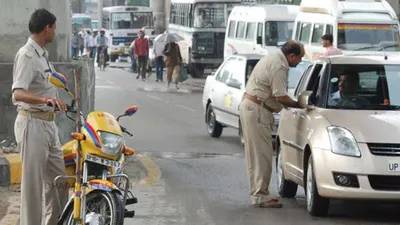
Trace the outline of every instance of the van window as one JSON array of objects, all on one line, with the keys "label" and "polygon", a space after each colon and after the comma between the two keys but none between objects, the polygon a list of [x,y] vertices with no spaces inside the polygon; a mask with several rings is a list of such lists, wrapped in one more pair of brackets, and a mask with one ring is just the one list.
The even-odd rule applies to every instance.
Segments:
[{"label": "van window", "polygon": [[258,25],[255,23],[249,23],[247,24],[246,35],[246,40],[250,40],[251,41],[255,39],[254,36],[256,31],[256,27]]},{"label": "van window", "polygon": [[338,48],[345,50],[360,50],[375,51],[381,49],[382,44],[392,46],[385,49],[385,51],[398,51],[400,43],[399,40],[399,34],[398,25],[386,24],[367,24],[343,23],[338,25]]},{"label": "van window", "polygon": [[320,43],[320,41],[321,37],[325,34],[323,34],[324,30],[324,24],[314,24],[313,34],[312,39],[312,43]]},{"label": "van window", "polygon": [[312,25],[309,23],[302,23],[301,27],[300,36],[299,40],[302,42],[309,43],[310,39],[311,27]]},{"label": "van window", "polygon": [[229,38],[234,38],[235,34],[234,36],[235,33],[236,21],[232,21],[234,20],[230,21],[228,35]]},{"label": "van window", "polygon": [[328,24],[327,23],[326,28],[325,34],[332,34],[333,36],[333,26]]},{"label": "van window", "polygon": [[295,40],[299,40],[301,28],[301,22],[297,22],[297,23],[296,29]]},{"label": "van window", "polygon": [[246,23],[242,21],[239,21],[238,24],[236,32],[236,38],[243,39],[244,39],[245,35],[245,29]]},{"label": "van window", "polygon": [[263,35],[263,23],[258,23],[257,33],[257,37],[262,37]]},{"label": "van window", "polygon": [[265,41],[267,46],[276,46],[285,42],[290,39],[292,35],[294,22],[280,21],[267,21],[265,24]]}]

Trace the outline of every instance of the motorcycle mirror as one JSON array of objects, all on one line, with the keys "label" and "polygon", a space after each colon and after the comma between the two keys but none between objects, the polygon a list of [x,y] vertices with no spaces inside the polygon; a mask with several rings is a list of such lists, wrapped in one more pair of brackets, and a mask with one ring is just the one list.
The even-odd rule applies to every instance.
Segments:
[{"label": "motorcycle mirror", "polygon": [[127,116],[131,116],[137,112],[138,108],[136,105],[134,105],[132,106],[127,109],[126,110],[124,115]]},{"label": "motorcycle mirror", "polygon": [[67,89],[67,80],[65,76],[60,73],[57,72],[53,72],[49,78],[50,82],[55,86],[59,88],[64,89],[71,97],[73,99],[75,98],[73,94]]},{"label": "motorcycle mirror", "polygon": [[57,87],[62,89],[66,88],[66,85],[67,81],[64,75],[61,74],[56,72],[53,72],[50,77],[49,79],[52,84]]}]

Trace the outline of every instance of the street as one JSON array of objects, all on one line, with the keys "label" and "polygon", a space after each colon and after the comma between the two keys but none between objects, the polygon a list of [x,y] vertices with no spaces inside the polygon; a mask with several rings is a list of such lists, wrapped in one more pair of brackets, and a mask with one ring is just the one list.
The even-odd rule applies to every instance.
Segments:
[{"label": "street", "polygon": [[[136,209],[136,216],[131,219],[126,219],[125,224],[283,224],[398,224],[396,214],[400,208],[399,205],[387,205],[374,203],[339,201],[332,201],[329,218],[313,218],[306,212],[306,202],[303,189],[299,188],[297,199],[290,200],[283,199],[284,209],[259,209],[249,206],[248,182],[245,170],[244,152],[236,131],[232,129],[225,129],[221,138],[213,140],[206,132],[201,101],[202,89],[191,85],[182,85],[179,91],[165,91],[166,84],[155,83],[155,73],[147,81],[136,80],[136,74],[117,68],[107,68],[105,72],[101,71],[97,72],[96,89],[96,108],[117,115],[134,103],[140,108],[132,118],[123,118],[120,123],[134,134],[134,138],[126,137],[127,144],[138,152],[140,157],[132,159],[125,171],[131,178],[134,185],[132,189],[139,199],[139,204],[127,207]],[[271,192],[277,196],[275,176],[271,180]],[[187,83],[198,83],[202,80],[188,80]]]}]

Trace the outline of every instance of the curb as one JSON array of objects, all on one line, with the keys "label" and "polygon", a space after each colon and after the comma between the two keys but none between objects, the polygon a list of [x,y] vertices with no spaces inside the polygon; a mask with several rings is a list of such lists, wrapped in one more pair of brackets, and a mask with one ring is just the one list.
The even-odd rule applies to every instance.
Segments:
[{"label": "curb", "polygon": [[19,154],[9,154],[1,156],[0,157],[0,186],[6,186],[18,184],[21,184],[22,168],[21,162],[21,158]]}]

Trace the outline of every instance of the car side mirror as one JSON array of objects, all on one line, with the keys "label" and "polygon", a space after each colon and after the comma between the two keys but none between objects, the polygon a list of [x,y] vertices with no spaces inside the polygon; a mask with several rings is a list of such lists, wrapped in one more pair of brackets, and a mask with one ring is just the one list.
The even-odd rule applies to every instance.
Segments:
[{"label": "car side mirror", "polygon": [[312,94],[312,91],[303,91],[298,97],[298,101],[300,105],[309,105],[309,99]]},{"label": "car side mirror", "polygon": [[262,45],[262,36],[258,36],[257,39],[257,44]]},{"label": "car side mirror", "polygon": [[228,79],[226,85],[233,88],[240,89],[241,87],[241,83],[235,79]]}]

